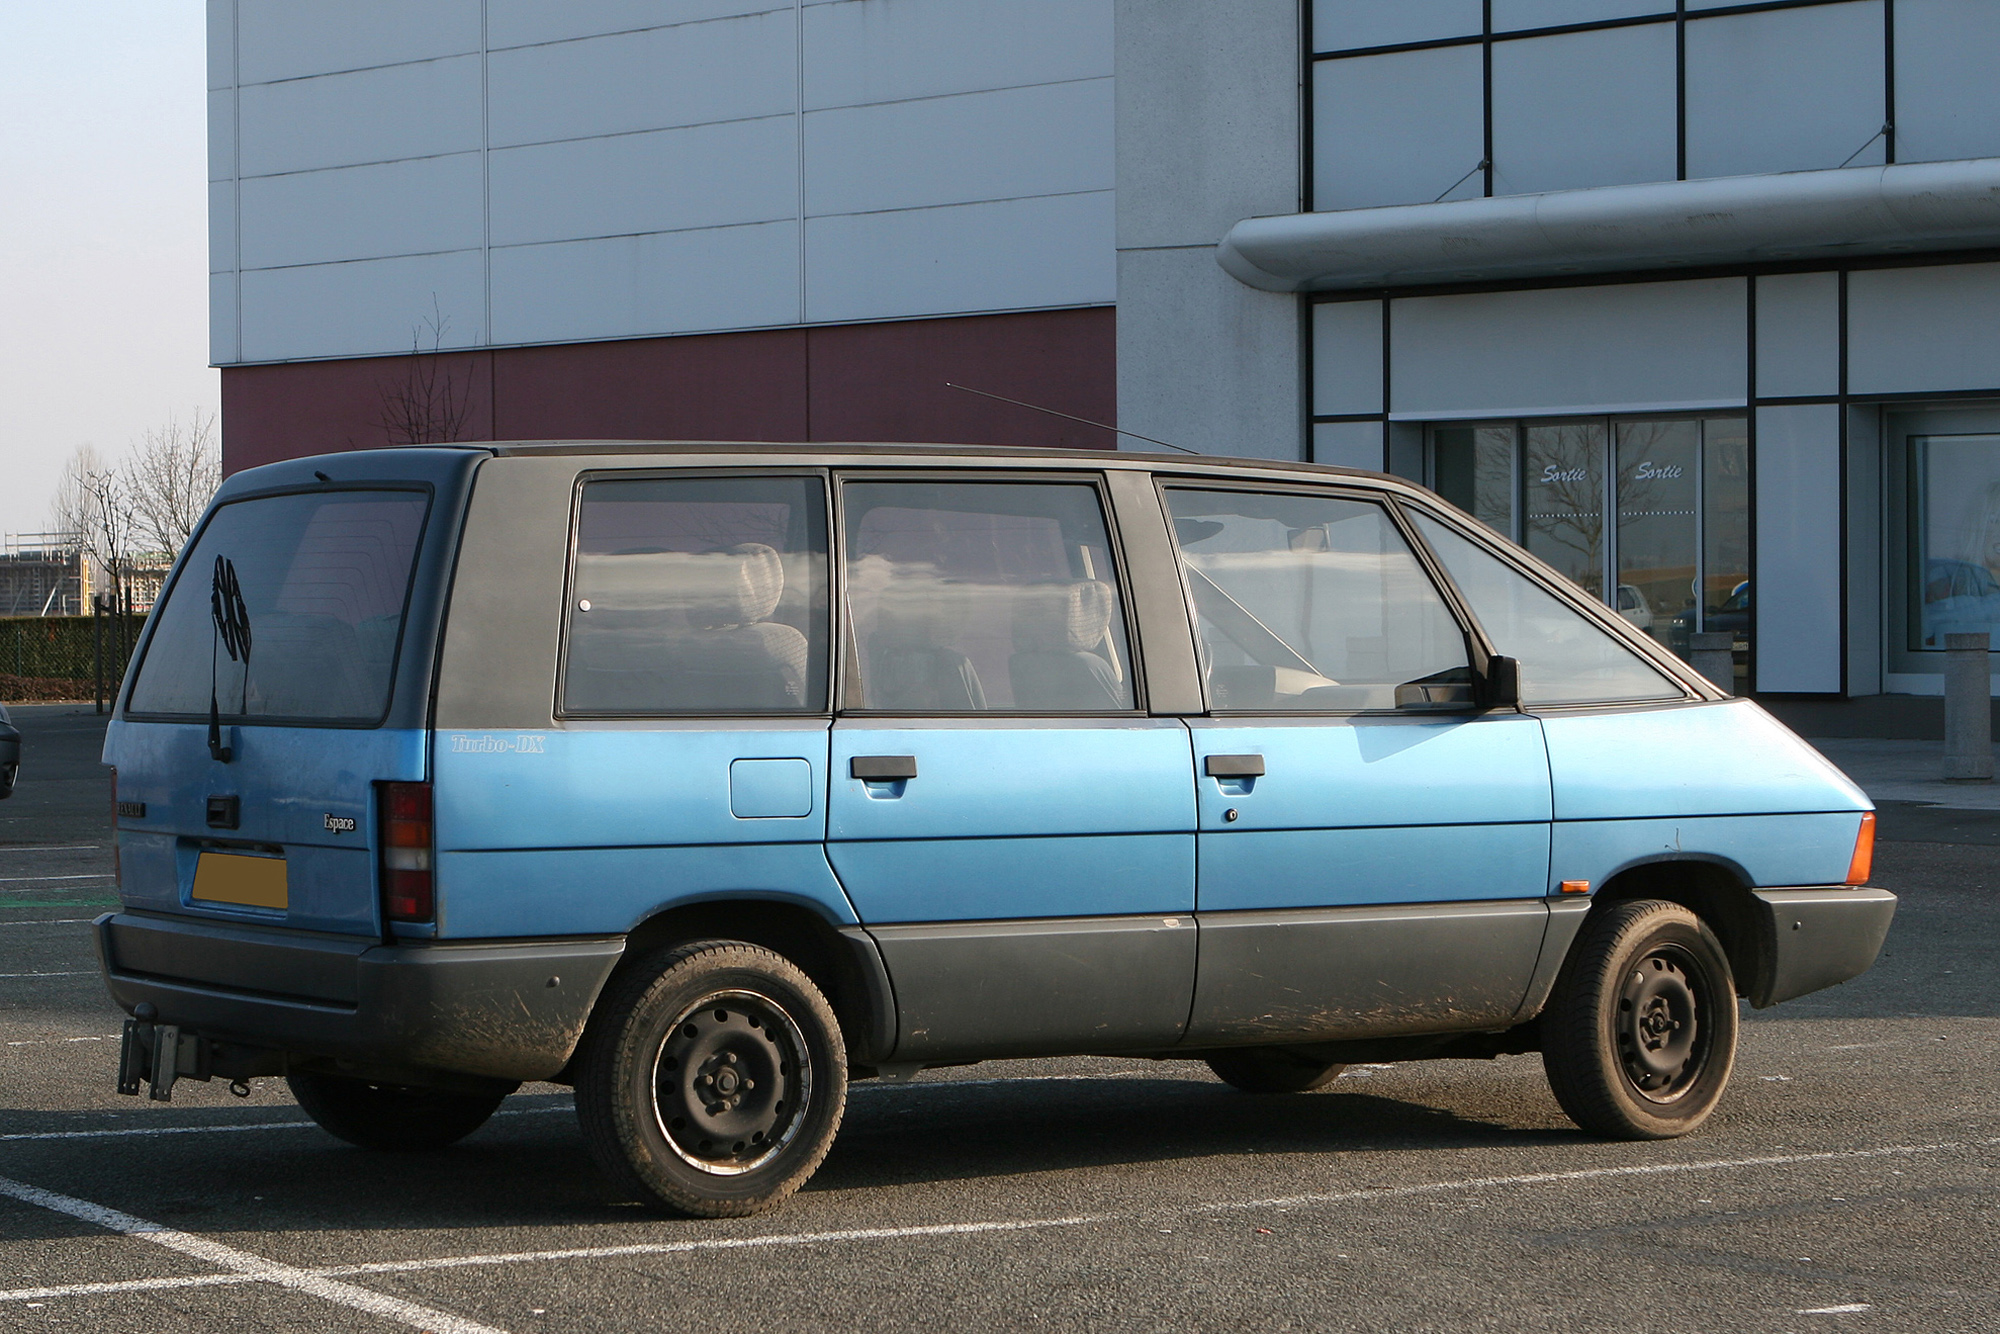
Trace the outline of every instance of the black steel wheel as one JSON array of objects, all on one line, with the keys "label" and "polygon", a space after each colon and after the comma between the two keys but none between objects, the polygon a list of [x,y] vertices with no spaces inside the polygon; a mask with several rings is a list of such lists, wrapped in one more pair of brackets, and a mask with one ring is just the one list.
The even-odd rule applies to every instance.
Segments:
[{"label": "black steel wheel", "polygon": [[741,942],[707,941],[660,953],[628,972],[602,1001],[587,1033],[576,1088],[578,1112],[592,1156],[611,1179],[629,1193],[699,1217],[743,1216],[771,1207],[797,1190],[821,1163],[840,1125],[846,1092],[846,1058],[838,1024],[822,993],[804,973],[773,951]]},{"label": "black steel wheel", "polygon": [[1643,900],[1613,905],[1590,919],[1564,966],[1542,1020],[1544,1065],[1553,1091],[1566,1112],[1583,1128],[1614,1138],[1657,1139],[1687,1134],[1709,1117],[1726,1087],[1733,1065],[1739,1027],[1736,994],[1728,959],[1716,937],[1693,912],[1669,901]]},{"label": "black steel wheel", "polygon": [[1309,1057],[1294,1049],[1282,1046],[1223,1050],[1208,1054],[1205,1061],[1216,1076],[1240,1091],[1262,1094],[1295,1093],[1317,1090],[1331,1083],[1346,1067],[1346,1063],[1331,1063]]},{"label": "black steel wheel", "polygon": [[441,1149],[471,1134],[489,1119],[513,1086],[508,1084],[485,1093],[465,1093],[383,1083],[324,1073],[295,1071],[286,1080],[299,1106],[326,1131],[358,1147],[386,1151],[420,1151]]}]

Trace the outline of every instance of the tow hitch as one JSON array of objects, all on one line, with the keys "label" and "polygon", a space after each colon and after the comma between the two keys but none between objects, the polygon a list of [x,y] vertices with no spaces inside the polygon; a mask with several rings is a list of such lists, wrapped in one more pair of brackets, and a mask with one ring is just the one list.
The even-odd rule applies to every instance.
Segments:
[{"label": "tow hitch", "polygon": [[275,1075],[285,1073],[284,1052],[219,1042],[176,1025],[157,1022],[158,1011],[151,1003],[141,1002],[123,1027],[117,1089],[120,1094],[137,1096],[143,1083],[151,1100],[168,1101],[178,1079],[187,1078],[205,1082],[217,1076],[229,1078],[231,1092],[242,1098],[249,1096],[249,1078],[260,1075]]}]

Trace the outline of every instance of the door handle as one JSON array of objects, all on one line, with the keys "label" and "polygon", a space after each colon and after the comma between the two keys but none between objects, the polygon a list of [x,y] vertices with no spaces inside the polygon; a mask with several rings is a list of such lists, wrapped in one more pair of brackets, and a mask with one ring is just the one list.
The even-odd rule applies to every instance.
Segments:
[{"label": "door handle", "polygon": [[1211,777],[1226,778],[1261,777],[1266,773],[1264,756],[1256,754],[1243,755],[1210,755],[1205,758],[1205,774]]},{"label": "door handle", "polygon": [[855,756],[850,759],[850,774],[853,779],[868,781],[889,781],[914,779],[917,775],[916,757],[909,755],[874,755],[870,756]]}]

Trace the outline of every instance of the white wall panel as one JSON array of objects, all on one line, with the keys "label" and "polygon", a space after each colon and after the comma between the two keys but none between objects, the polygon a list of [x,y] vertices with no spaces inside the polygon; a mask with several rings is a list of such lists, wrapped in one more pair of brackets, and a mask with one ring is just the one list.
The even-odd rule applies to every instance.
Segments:
[{"label": "white wall panel", "polygon": [[1839,279],[1835,273],[1801,273],[1756,277],[1756,393],[1760,398],[1836,394],[1839,389]]},{"label": "white wall panel", "polygon": [[795,112],[797,99],[796,15],[786,11],[492,53],[489,58],[490,132],[492,145],[500,146],[700,124]]},{"label": "white wall panel", "polygon": [[1664,23],[1495,43],[1493,50],[1493,120],[1495,193],[1513,194],[1676,179],[1677,165],[1677,83],[1674,24]]},{"label": "white wall panel", "polygon": [[238,32],[242,81],[247,84],[473,53],[480,49],[480,0],[339,0],[339,4],[316,0],[238,0]]},{"label": "white wall panel", "polygon": [[476,248],[483,244],[482,197],[480,154],[465,154],[242,180],[241,184],[242,266],[250,269]]},{"label": "white wall panel", "polygon": [[1990,0],[1897,0],[1895,15],[1896,113],[1897,157],[1902,162],[1949,160],[2000,155],[2000,80],[1994,76],[2000,65],[2000,5]]},{"label": "white wall panel", "polygon": [[2000,280],[2000,264],[1980,264],[1853,272],[1849,279],[1848,338],[1850,392],[1859,395],[2000,387]]},{"label": "white wall panel", "polygon": [[272,84],[245,86],[241,92],[241,171],[247,176],[360,164],[478,149],[481,144],[480,58],[471,56]]},{"label": "white wall panel", "polygon": [[793,5],[775,0],[561,0],[487,0],[489,49],[564,40],[778,10],[793,14]]},{"label": "white wall panel", "polygon": [[1852,165],[1873,165],[1884,161],[1883,142],[1866,143],[1884,123],[1884,22],[1881,0],[1702,18],[1686,25],[1687,174],[1690,178],[1837,168],[1852,157]]},{"label": "white wall panel", "polygon": [[1384,425],[1379,422],[1347,422],[1343,423],[1315,423],[1312,427],[1312,462],[1380,472],[1384,469]]},{"label": "white wall panel", "polygon": [[1756,412],[1755,476],[1756,492],[1755,644],[1756,690],[1783,692],[1835,692],[1841,688],[1841,408],[1836,405],[1765,407]]},{"label": "white wall panel", "polygon": [[797,218],[797,138],[795,117],[785,116],[680,129],[572,141],[495,151],[490,157],[492,244],[503,245],[647,233]]},{"label": "white wall panel", "polygon": [[211,182],[208,187],[209,205],[209,271],[216,274],[237,268],[236,182],[226,180]]},{"label": "white wall panel", "polygon": [[1320,52],[1479,35],[1483,27],[1482,0],[1312,0],[1313,44]]},{"label": "white wall panel", "polygon": [[1116,299],[1113,196],[1109,192],[872,214],[809,219],[806,244],[807,320],[822,322],[1006,309],[1110,303]]},{"label": "white wall panel", "polygon": [[211,90],[207,96],[207,141],[208,179],[212,181],[234,178],[235,173],[236,89]]},{"label": "white wall panel", "polygon": [[1715,279],[1416,298],[1394,301],[1391,322],[1391,411],[1401,414],[1432,416],[1525,415],[1579,411],[1650,410],[1743,403],[1746,395],[1746,284],[1742,278]]},{"label": "white wall panel", "polygon": [[566,341],[795,323],[799,316],[797,223],[787,221],[762,225],[497,249],[492,254],[492,294],[496,342],[507,343]]},{"label": "white wall panel", "polygon": [[211,364],[220,365],[241,361],[236,299],[238,275],[230,272],[210,274],[209,281],[209,355]]},{"label": "white wall panel", "polygon": [[1316,62],[1313,67],[1313,154],[1315,209],[1330,210],[1480,196],[1484,185],[1478,172],[1472,170],[1484,155],[1484,93],[1481,51],[1476,45]]},{"label": "white wall panel", "polygon": [[809,214],[849,213],[1110,189],[1115,185],[1113,87],[1109,78],[813,112],[805,123],[806,207]]},{"label": "white wall panel", "polygon": [[918,98],[1031,84],[1106,77],[1113,72],[1113,0],[844,0],[805,8],[804,99],[808,109]]},{"label": "white wall panel", "polygon": [[1312,363],[1312,411],[1319,416],[1383,412],[1383,308],[1380,300],[1320,303],[1311,307]]},{"label": "white wall panel", "polygon": [[236,80],[234,63],[235,45],[235,0],[206,0],[206,51],[207,87],[211,90],[234,87]]},{"label": "white wall panel", "polygon": [[245,272],[241,277],[243,321],[241,356],[250,362],[409,352],[414,336],[431,346],[429,323],[436,311],[444,320],[442,347],[472,347],[484,341],[484,281],[480,251]]}]

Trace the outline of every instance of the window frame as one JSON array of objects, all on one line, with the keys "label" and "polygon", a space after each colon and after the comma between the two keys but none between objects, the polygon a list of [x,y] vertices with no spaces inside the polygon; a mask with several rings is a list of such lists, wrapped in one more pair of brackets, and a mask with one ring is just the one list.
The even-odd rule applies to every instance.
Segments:
[{"label": "window frame", "polygon": [[[682,469],[658,466],[631,469],[599,468],[580,471],[573,480],[566,548],[552,715],[558,722],[672,721],[705,719],[781,723],[807,719],[828,720],[832,715],[836,673],[835,646],[838,641],[839,600],[835,591],[831,469],[820,467]],[[594,481],[696,481],[743,479],[766,480],[819,480],[826,537],[827,661],[826,679],[819,705],[783,710],[576,711],[567,707],[567,677],[577,594],[576,575],[582,504],[586,487]]]},{"label": "window frame", "polygon": [[[834,527],[830,530],[833,566],[832,597],[840,606],[834,625],[833,699],[836,716],[871,719],[916,718],[980,719],[997,723],[1030,719],[1144,718],[1150,714],[1146,667],[1128,572],[1128,562],[1107,477],[1101,469],[1066,470],[1043,468],[1012,470],[989,468],[834,468],[831,493]],[[1090,487],[1096,497],[1114,571],[1134,704],[1126,709],[1069,711],[1004,709],[914,711],[870,708],[859,701],[862,687],[857,646],[848,632],[853,619],[848,608],[845,486],[849,482],[981,483],[1019,485],[1053,484]]]},{"label": "window frame", "polygon": [[1459,629],[1474,682],[1475,696],[1482,690],[1494,648],[1447,571],[1400,508],[1400,497],[1389,491],[1351,485],[1308,483],[1174,472],[1152,475],[1176,563],[1175,576],[1180,583],[1184,612],[1196,649],[1198,679],[1205,713],[1212,716],[1287,718],[1457,716],[1488,711],[1476,699],[1461,708],[1447,707],[1407,710],[1394,708],[1360,709],[1233,710],[1215,708],[1206,673],[1200,670],[1201,623],[1168,495],[1171,490],[1240,491],[1253,494],[1304,496],[1372,504],[1383,510]]},{"label": "window frame", "polygon": [[[244,716],[223,713],[218,716],[226,726],[265,726],[354,730],[382,729],[394,711],[404,670],[403,655],[409,639],[411,613],[416,604],[418,583],[424,572],[427,546],[438,502],[437,485],[426,481],[396,479],[377,482],[366,481],[288,485],[254,490],[211,505],[185,546],[154,604],[155,613],[166,606],[192,562],[191,558],[217,515],[230,506],[273,497],[343,493],[409,492],[424,496],[425,511],[414,540],[396,641],[390,657],[390,681],[379,713],[368,719],[330,719],[273,715]],[[138,722],[209,722],[209,714],[133,710],[129,706],[153,646],[153,614],[148,614],[144,637],[114,695],[124,706],[118,717]]]}]

